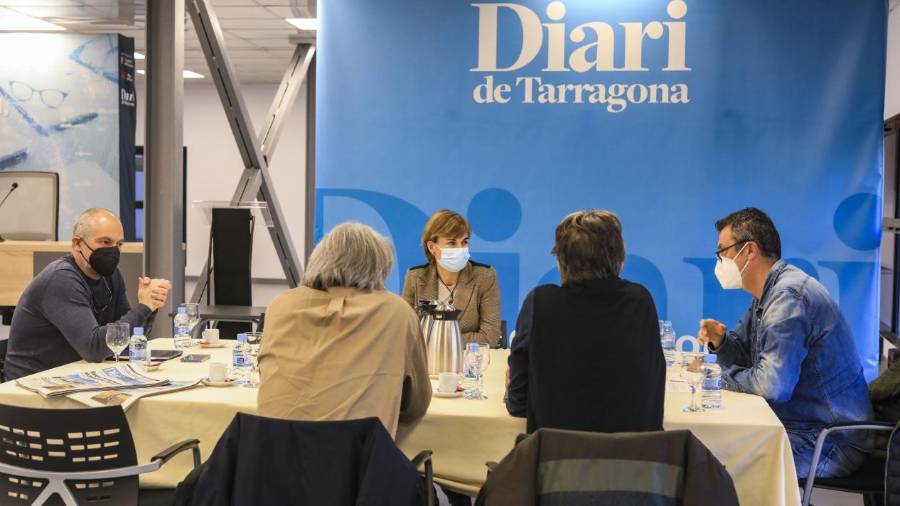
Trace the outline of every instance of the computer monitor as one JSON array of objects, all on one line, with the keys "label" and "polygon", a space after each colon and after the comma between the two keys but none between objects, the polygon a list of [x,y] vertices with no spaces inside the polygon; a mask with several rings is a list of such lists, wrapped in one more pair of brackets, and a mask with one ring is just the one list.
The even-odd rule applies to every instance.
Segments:
[{"label": "computer monitor", "polygon": [[59,179],[58,174],[54,172],[16,171],[2,171],[0,177],[0,237],[9,240],[31,240],[54,241],[58,239]]}]

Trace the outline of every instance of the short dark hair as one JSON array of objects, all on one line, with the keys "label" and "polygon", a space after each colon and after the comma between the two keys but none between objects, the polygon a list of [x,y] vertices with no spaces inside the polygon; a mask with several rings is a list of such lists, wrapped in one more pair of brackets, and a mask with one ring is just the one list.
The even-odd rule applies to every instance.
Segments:
[{"label": "short dark hair", "polygon": [[732,213],[716,222],[714,227],[720,232],[726,227],[730,226],[735,241],[751,241],[756,242],[762,254],[767,257],[777,260],[781,258],[781,243],[779,234],[773,222],[767,214],[756,208],[746,208]]},{"label": "short dark hair", "polygon": [[558,259],[562,283],[574,282],[618,276],[619,270],[625,259],[625,250],[621,222],[614,213],[603,210],[584,210],[569,214],[564,218],[556,228],[556,240],[552,252]]}]

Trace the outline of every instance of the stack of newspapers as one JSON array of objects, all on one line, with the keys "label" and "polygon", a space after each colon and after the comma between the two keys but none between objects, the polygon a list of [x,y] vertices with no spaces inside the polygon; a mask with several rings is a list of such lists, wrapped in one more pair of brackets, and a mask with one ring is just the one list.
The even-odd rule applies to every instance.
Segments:
[{"label": "stack of newspapers", "polygon": [[37,393],[46,398],[64,396],[92,407],[118,405],[127,410],[138,398],[190,388],[198,384],[200,380],[176,382],[163,378],[153,378],[143,374],[130,364],[106,367],[95,370],[58,376],[36,377],[29,377],[16,380],[19,386]]}]

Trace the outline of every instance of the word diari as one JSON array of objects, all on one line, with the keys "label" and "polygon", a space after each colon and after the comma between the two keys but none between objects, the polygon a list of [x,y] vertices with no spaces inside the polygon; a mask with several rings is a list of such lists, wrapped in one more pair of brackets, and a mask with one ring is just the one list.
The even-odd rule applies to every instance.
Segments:
[{"label": "word diari", "polygon": [[[610,113],[622,112],[630,104],[686,104],[690,102],[688,86],[684,83],[667,84],[621,83],[573,83],[571,77],[565,78],[566,83],[549,83],[549,76],[520,76],[513,74],[514,83],[500,82],[492,73],[511,73],[530,65],[544,49],[545,58],[541,72],[563,77],[572,72],[583,74],[591,71],[607,73],[628,72],[646,73],[652,70],[644,66],[643,55],[645,41],[666,40],[658,42],[667,44],[666,66],[658,70],[667,73],[690,72],[686,59],[686,21],[681,21],[687,13],[687,4],[682,0],[670,0],[666,10],[670,20],[644,22],[619,22],[620,30],[605,22],[593,21],[580,24],[568,31],[565,21],[566,5],[558,0],[548,3],[545,12],[548,22],[543,22],[536,12],[523,5],[511,3],[472,3],[478,12],[478,62],[471,72],[490,73],[472,91],[473,100],[480,104],[505,104],[511,102],[514,88],[523,104],[603,104]],[[520,26],[521,40],[515,60],[505,67],[497,63],[502,41],[499,36],[501,13],[512,14]],[[615,59],[617,42],[623,44],[624,61],[617,67]],[[574,45],[567,55],[567,37]]]}]

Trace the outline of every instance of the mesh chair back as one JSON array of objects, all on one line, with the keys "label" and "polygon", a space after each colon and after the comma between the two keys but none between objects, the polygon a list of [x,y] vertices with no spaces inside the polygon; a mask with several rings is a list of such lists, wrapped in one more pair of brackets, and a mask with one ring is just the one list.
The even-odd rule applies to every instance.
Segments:
[{"label": "mesh chair back", "polygon": [[[71,472],[105,470],[136,465],[137,461],[133,439],[123,410],[118,406],[84,409],[40,409],[0,405],[0,463],[38,471]],[[67,480],[66,484],[80,504],[137,504],[138,477],[132,477],[86,481]],[[0,473],[0,504],[31,504],[47,484],[47,480],[28,478]]]},{"label": "mesh chair back", "polygon": [[887,450],[887,458],[885,468],[885,493],[884,497],[886,506],[900,506],[900,434],[898,434],[898,428],[894,428],[891,434]]}]

